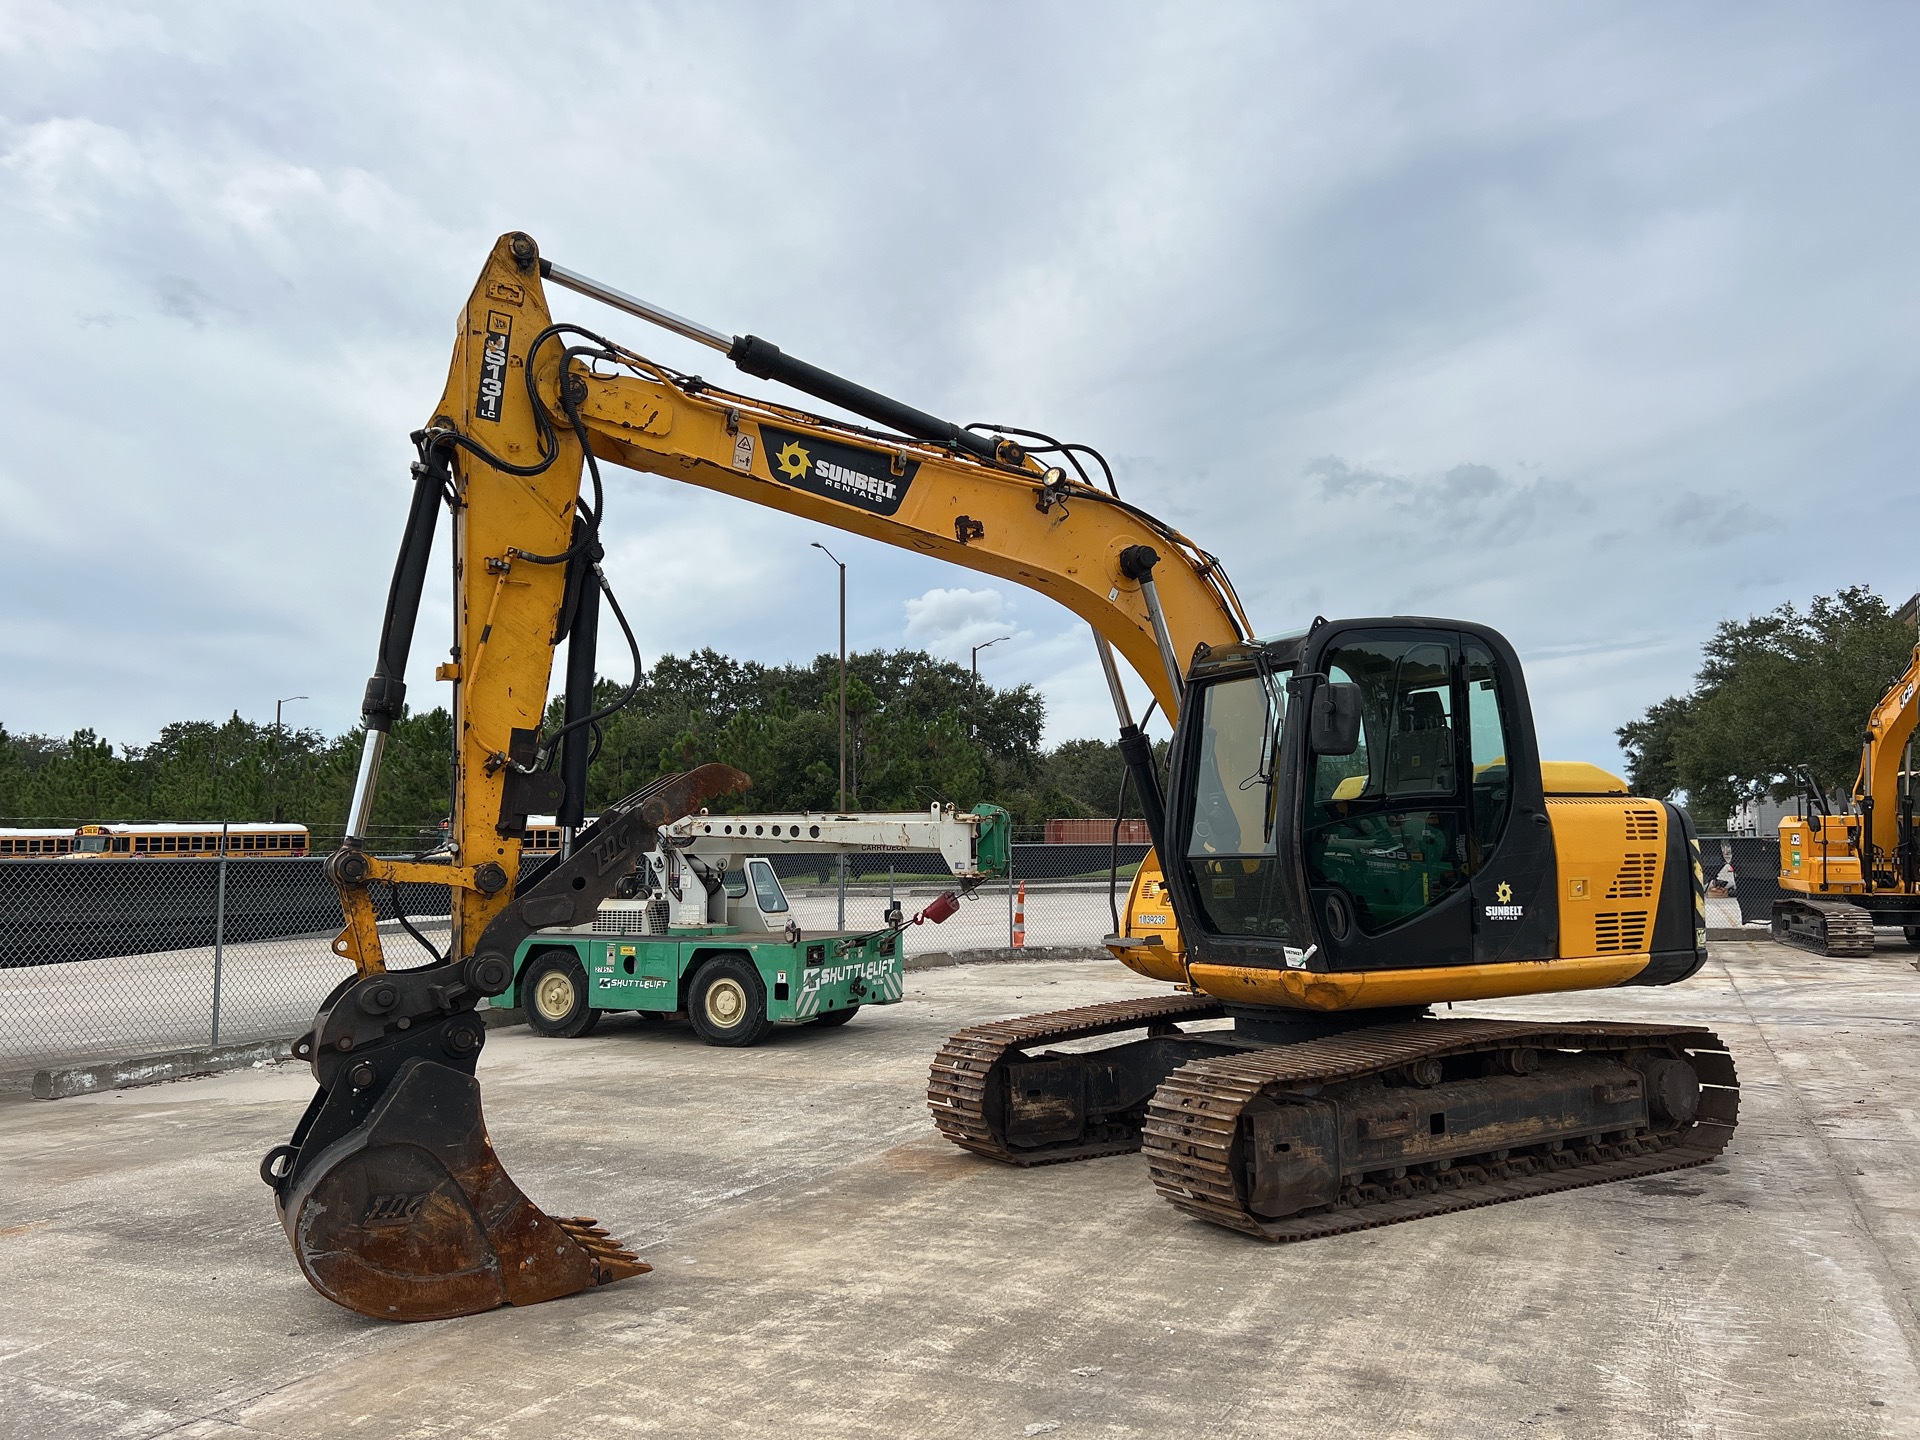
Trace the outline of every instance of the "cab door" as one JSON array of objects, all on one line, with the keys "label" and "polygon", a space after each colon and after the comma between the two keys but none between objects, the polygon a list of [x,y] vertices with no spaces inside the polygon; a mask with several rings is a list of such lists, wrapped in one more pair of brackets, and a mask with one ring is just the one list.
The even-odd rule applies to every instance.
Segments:
[{"label": "cab door", "polygon": [[1492,632],[1465,632],[1461,636],[1464,728],[1470,779],[1468,853],[1472,897],[1473,955],[1477,964],[1552,959],[1557,955],[1557,859],[1542,787],[1540,759],[1520,662],[1503,638]]},{"label": "cab door", "polygon": [[1307,755],[1302,793],[1301,850],[1316,933],[1333,970],[1417,968],[1471,963],[1474,957],[1469,835],[1471,824],[1459,684],[1460,638],[1457,629],[1367,625],[1329,635],[1310,664],[1331,683],[1355,686],[1361,698],[1362,734],[1352,755]]}]

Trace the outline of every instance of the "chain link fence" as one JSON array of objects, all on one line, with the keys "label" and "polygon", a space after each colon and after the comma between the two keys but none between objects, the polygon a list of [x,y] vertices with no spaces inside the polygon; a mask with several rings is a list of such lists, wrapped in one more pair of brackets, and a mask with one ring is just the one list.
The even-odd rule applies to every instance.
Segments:
[{"label": "chain link fence", "polygon": [[[341,922],[337,898],[317,855],[304,858],[0,860],[0,1072],[285,1037],[300,1033],[349,969],[329,948]],[[945,924],[908,927],[906,953],[990,957],[1025,948],[1036,955],[1096,954],[1147,845],[1015,843],[1011,875],[978,886]],[[798,923],[806,930],[838,929],[842,912],[848,929],[878,928],[896,902],[909,918],[955,883],[938,856],[876,853],[848,856],[844,893],[835,856],[774,856]],[[1715,929],[1767,924],[1778,889],[1778,840],[1773,837],[1703,836],[1701,861],[1710,885],[1709,922]],[[428,942],[445,950],[450,896],[443,886],[407,885],[374,891],[396,968],[426,959],[395,918],[403,914]],[[1119,864],[1110,896],[1109,855]]]},{"label": "chain link fence", "polygon": [[[303,858],[0,860],[0,1072],[289,1036],[300,1033],[348,969],[329,947],[341,923],[337,898],[318,855]],[[990,957],[1023,948],[1039,955],[1096,954],[1147,845],[1022,843],[1012,846],[1012,873],[977,887],[945,924],[908,927],[906,953]],[[955,883],[939,856],[873,853],[848,856],[844,888],[835,856],[774,856],[801,928],[875,928],[895,903],[910,917]],[[1780,887],[1777,837],[1701,836],[1702,865],[1709,883],[1709,924],[1717,929],[1767,924]],[[440,885],[377,887],[374,898],[396,967],[426,958],[395,917],[402,915],[430,943],[445,950],[449,893]],[[1110,894],[1109,859],[1119,871]]]},{"label": "chain link fence", "polygon": [[1773,901],[1782,894],[1779,884],[1779,845],[1778,836],[1721,836],[1701,836],[1702,865],[1709,883],[1709,907],[1715,923],[1735,927],[1748,924],[1770,925]]},{"label": "chain link fence", "polygon": [[[351,972],[330,949],[342,919],[321,855],[302,858],[0,859],[0,1072],[295,1036],[304,1030],[326,997]],[[945,925],[909,927],[905,944],[911,954],[997,952],[1021,946],[1046,951],[1094,950],[1111,929],[1105,845],[1015,845],[1013,875],[978,887]],[[938,856],[849,856],[844,912],[848,928],[877,928],[894,901],[910,916],[955,884]],[[394,917],[403,915],[435,947],[447,947],[449,892],[439,885],[375,887],[390,960],[398,968],[427,958]],[[841,902],[837,857],[778,857],[798,924],[809,931],[836,928]],[[1147,847],[1122,845],[1118,899]]]},{"label": "chain link fence", "polygon": [[[341,924],[340,906],[319,858],[98,859],[0,860],[0,1070],[284,1037],[302,1032],[328,993],[350,972],[330,948]],[[410,885],[375,891],[383,919],[404,912],[430,941],[447,942],[448,893],[442,886]],[[396,958],[414,942],[394,923]]]}]

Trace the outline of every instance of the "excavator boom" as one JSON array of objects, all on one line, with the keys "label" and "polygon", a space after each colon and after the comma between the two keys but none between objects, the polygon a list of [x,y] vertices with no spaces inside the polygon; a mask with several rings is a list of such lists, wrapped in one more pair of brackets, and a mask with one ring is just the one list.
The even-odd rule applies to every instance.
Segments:
[{"label": "excavator boom", "polygon": [[[486,1034],[475,1007],[508,987],[517,943],[539,927],[583,923],[665,825],[749,781],[723,765],[667,778],[602,813],[564,855],[522,876],[519,851],[529,813],[557,811],[569,834],[581,824],[601,598],[633,642],[600,566],[601,460],[698,484],[1037,588],[1093,622],[1116,705],[1127,704],[1112,649],[1141,674],[1170,718],[1179,715],[1182,669],[1198,647],[1242,640],[1248,627],[1218,562],[1169,527],[1011,440],[951,425],[790,357],[757,337],[728,338],[543,261],[527,235],[499,240],[463,309],[444,392],[416,439],[413,496],[362,713],[367,731],[343,848],[328,861],[347,921],[333,949],[354,967],[297,1047],[320,1087],[293,1137],[261,1167],[304,1272],[324,1295],[371,1316],[430,1319],[555,1296],[645,1269],[588,1220],[552,1220],[515,1188],[488,1144],[473,1069]],[[455,736],[451,830],[440,852],[401,861],[374,856],[368,844],[387,736],[405,708],[407,662],[441,508],[453,513],[455,640],[436,678],[451,683]],[[903,432],[888,435],[709,386],[550,316],[543,276],[728,352],[748,373],[791,384]],[[452,891],[450,946],[418,969],[389,969],[377,900],[401,882],[445,883]],[[567,720],[557,736],[542,730],[555,652],[568,643]],[[1126,726],[1131,763],[1145,775],[1150,753],[1137,725]]]}]

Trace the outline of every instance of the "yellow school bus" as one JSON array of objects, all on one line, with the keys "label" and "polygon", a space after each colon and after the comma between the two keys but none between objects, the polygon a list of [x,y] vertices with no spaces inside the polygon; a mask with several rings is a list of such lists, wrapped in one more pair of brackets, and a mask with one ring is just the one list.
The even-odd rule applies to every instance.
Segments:
[{"label": "yellow school bus", "polygon": [[220,855],[224,830],[226,854],[231,858],[288,858],[308,855],[309,836],[305,825],[262,822],[247,822],[227,824],[194,822],[89,824],[73,829],[67,858],[214,858]]},{"label": "yellow school bus", "polygon": [[74,833],[71,828],[0,827],[0,858],[54,858],[68,854],[73,849]]}]

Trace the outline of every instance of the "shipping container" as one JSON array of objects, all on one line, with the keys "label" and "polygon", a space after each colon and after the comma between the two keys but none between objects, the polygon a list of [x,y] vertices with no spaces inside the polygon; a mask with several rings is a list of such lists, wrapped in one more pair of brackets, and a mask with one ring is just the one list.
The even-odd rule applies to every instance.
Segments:
[{"label": "shipping container", "polygon": [[[1056,818],[1045,821],[1045,841],[1049,844],[1110,844],[1113,839],[1114,820],[1110,818]],[[1145,819],[1125,819],[1120,824],[1119,842],[1123,844],[1150,844],[1151,840]]]}]

